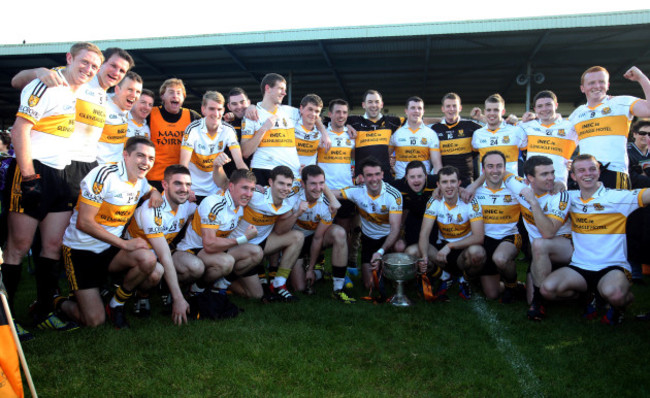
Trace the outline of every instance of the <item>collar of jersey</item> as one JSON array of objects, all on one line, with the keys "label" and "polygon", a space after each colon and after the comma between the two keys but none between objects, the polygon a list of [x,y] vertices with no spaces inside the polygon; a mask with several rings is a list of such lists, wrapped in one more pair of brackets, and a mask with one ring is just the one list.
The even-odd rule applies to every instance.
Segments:
[{"label": "collar of jersey", "polygon": [[369,192],[367,186],[366,189],[366,194],[373,200],[375,200],[380,197],[385,193],[385,185],[382,181],[382,186],[378,195],[376,196],[372,196]]},{"label": "collar of jersey", "polygon": [[443,197],[442,201],[443,203],[448,210],[451,210],[457,207],[458,205],[458,201],[461,199],[458,197],[457,196],[456,203],[452,206],[451,207]]},{"label": "collar of jersey", "polygon": [[595,199],[601,195],[605,189],[605,188],[604,184],[601,183],[600,187],[595,191],[591,198],[584,200],[581,195],[578,195],[582,203],[587,203]]}]

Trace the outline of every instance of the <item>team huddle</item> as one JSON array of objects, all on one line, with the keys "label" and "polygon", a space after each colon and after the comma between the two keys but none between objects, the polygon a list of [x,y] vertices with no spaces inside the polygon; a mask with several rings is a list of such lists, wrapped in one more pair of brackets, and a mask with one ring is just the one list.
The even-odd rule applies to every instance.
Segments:
[{"label": "team huddle", "polygon": [[[234,88],[225,96],[215,90],[204,93],[200,114],[183,107],[186,91],[181,79],[168,79],[159,87],[160,107],[133,68],[133,59],[124,49],[112,48],[102,51],[92,43],[73,44],[64,67],[23,70],[12,79],[12,86],[22,89],[20,105],[11,133],[14,152],[3,201],[8,209],[7,236],[1,275],[11,304],[18,289],[24,256],[33,251],[37,296],[29,311],[38,328],[67,331],[110,321],[115,328],[128,328],[125,305],[133,297],[135,315],[146,316],[151,312],[149,293],[159,288],[174,323],[179,325],[191,318],[232,316],[238,310],[228,300],[229,293],[267,302],[298,302],[297,292],[313,293],[313,284],[323,277],[323,250],[331,247],[332,298],[347,305],[356,301],[345,287],[347,275],[360,273],[369,300],[386,301],[388,288],[382,277],[382,258],[388,252],[405,252],[417,259],[419,289],[426,301],[448,301],[452,285],[457,284],[460,298],[471,299],[473,286],[479,286],[486,298],[508,303],[522,295],[515,260],[523,247],[532,259],[527,274],[528,319],[543,320],[546,300],[585,298],[585,316],[611,324],[620,323],[633,296],[630,290],[631,269],[626,248],[626,221],[631,212],[650,203],[650,192],[631,185],[630,170],[642,168],[628,160],[628,135],[633,117],[650,118],[650,80],[635,66],[624,77],[640,84],[646,99],[607,95],[610,74],[602,67],[591,67],[582,75],[580,88],[588,100],[566,119],[557,113],[558,101],[553,91],[541,91],[533,100],[534,112],[524,113],[521,123],[505,117],[505,101],[498,93],[486,98],[484,110],[474,108],[471,120],[461,119],[461,98],[452,92],[442,97],[442,119],[425,117],[424,100],[414,96],[405,101],[405,117],[382,115],[383,99],[379,92],[369,89],[363,97],[364,116],[349,115],[349,104],[343,99],[330,100],[325,117],[323,100],[316,94],[305,95],[298,108],[282,105],[288,85],[282,76],[271,72],[260,81],[262,100],[253,106],[242,88]],[[642,159],[649,157],[646,139],[649,122],[634,124],[635,139],[643,127]],[[57,282],[61,267],[65,268],[71,294],[62,296]],[[116,287],[114,293],[107,291],[109,274]],[[32,338],[27,330],[19,328],[22,339]]]}]

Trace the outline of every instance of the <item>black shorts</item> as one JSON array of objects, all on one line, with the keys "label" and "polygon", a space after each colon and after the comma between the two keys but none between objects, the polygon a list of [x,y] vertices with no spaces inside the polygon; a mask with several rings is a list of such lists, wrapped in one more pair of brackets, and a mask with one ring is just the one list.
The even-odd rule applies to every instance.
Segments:
[{"label": "black shorts", "polygon": [[88,162],[72,161],[72,163],[64,168],[69,191],[69,199],[73,204],[73,208],[76,204],[80,193],[80,186],[81,182],[90,171],[95,168],[98,164],[96,161],[92,162]]},{"label": "black shorts", "polygon": [[[453,275],[461,275],[462,273],[457,263],[460,256],[465,249],[451,249],[450,253],[447,256],[447,266],[443,268],[448,272]],[[439,251],[446,245],[450,242],[444,240],[440,243],[435,245],[436,249]]]},{"label": "black shorts", "polygon": [[600,180],[606,188],[615,189],[621,189],[628,190],[632,188],[632,187],[629,175],[626,173],[613,171],[608,169],[603,165],[600,169]]},{"label": "black shorts", "polygon": [[[271,169],[265,169],[253,168],[252,170],[255,176],[257,181],[256,184],[262,186],[268,186],[270,177],[271,173]],[[294,180],[298,178],[298,176],[294,176]]]},{"label": "black shorts", "polygon": [[611,271],[618,270],[624,273],[628,281],[631,281],[632,277],[631,273],[623,267],[619,266],[611,266],[598,271],[591,271],[583,269],[573,265],[568,265],[568,267],[580,274],[585,280],[587,284],[587,290],[590,292],[596,292],[598,283],[605,275]]},{"label": "black shorts", "polygon": [[26,214],[40,221],[41,221],[50,213],[70,211],[74,208],[69,199],[69,191],[65,176],[65,171],[53,168],[43,164],[37,160],[33,160],[35,173],[40,175],[41,195],[40,205],[34,211],[25,211],[22,205],[22,195],[21,188],[22,176],[19,166],[14,158],[9,168],[9,176],[11,176],[11,194],[9,206],[9,211]]},{"label": "black shorts", "polygon": [[309,257],[312,243],[313,241],[314,233],[310,234],[312,235],[307,236],[304,238],[304,242],[300,253],[299,259],[305,259]]},{"label": "black shorts", "polygon": [[357,211],[356,206],[353,202],[347,199],[340,199],[341,206],[336,213],[335,220],[342,219],[348,219],[352,218],[356,215]]},{"label": "black shorts", "polygon": [[100,253],[95,253],[91,251],[73,249],[63,245],[63,258],[67,277],[71,291],[95,288],[99,288],[106,282],[108,275],[108,269],[111,262],[116,255],[120,250],[119,248],[112,246]]},{"label": "black shorts", "polygon": [[[421,232],[422,219],[411,219],[411,217],[407,217],[404,227],[404,239],[407,247],[414,244],[418,244],[419,242],[420,230]],[[435,222],[431,230],[429,237],[429,243],[435,246],[438,239],[439,232],[437,222]]]},{"label": "black shorts", "polygon": [[382,246],[385,241],[386,237],[378,239],[374,239],[366,236],[365,234],[361,233],[361,264],[369,264],[373,254],[379,250]]},{"label": "black shorts", "polygon": [[498,247],[502,242],[509,242],[515,245],[518,251],[520,250],[523,242],[520,234],[513,234],[505,237],[501,239],[495,239],[490,237],[486,235],[484,238],[484,243],[483,245],[486,252],[486,261],[482,271],[481,270],[481,275],[495,275],[500,274],[493,260],[494,253]]}]

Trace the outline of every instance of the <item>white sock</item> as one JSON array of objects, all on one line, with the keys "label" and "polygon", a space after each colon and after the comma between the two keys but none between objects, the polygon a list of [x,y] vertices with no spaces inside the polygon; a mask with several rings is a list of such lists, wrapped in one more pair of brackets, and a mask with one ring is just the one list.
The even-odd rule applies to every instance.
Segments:
[{"label": "white sock", "polygon": [[446,271],[443,270],[440,278],[441,280],[446,281],[450,279],[451,279],[451,275]]},{"label": "white sock", "polygon": [[193,293],[202,293],[205,289],[198,287],[199,286],[195,283],[191,285],[190,291]]},{"label": "white sock", "polygon": [[282,286],[286,283],[286,279],[285,277],[277,276],[273,279],[272,283],[275,288]]},{"label": "white sock", "polygon": [[343,289],[344,285],[345,278],[340,278],[334,277],[332,278],[333,282],[333,289],[334,291],[341,290]]},{"label": "white sock", "polygon": [[465,276],[461,276],[459,279],[459,283],[465,283],[466,281],[464,277]]},{"label": "white sock", "polygon": [[125,304],[123,303],[119,303],[114,296],[113,296],[109,304],[110,307],[113,308],[117,307],[118,306],[122,306]]},{"label": "white sock", "polygon": [[225,277],[222,277],[218,279],[213,283],[213,288],[219,290],[226,289],[229,287],[230,283],[230,282],[225,279]]},{"label": "white sock", "polygon": [[314,275],[315,273],[316,280],[318,280],[322,279],[323,275],[321,270],[319,268],[318,270],[314,270]]}]

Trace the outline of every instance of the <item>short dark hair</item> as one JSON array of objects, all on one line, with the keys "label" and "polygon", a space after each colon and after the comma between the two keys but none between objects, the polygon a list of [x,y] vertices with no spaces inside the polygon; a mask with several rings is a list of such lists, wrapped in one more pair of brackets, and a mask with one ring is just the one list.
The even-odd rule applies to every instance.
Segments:
[{"label": "short dark hair", "polygon": [[282,82],[286,83],[286,81],[284,77],[279,74],[275,73],[267,73],[263,78],[260,84],[261,92],[263,96],[265,93],[265,88],[267,84],[270,87],[275,87],[277,83]]},{"label": "short dark hair", "polygon": [[442,101],[441,102],[444,106],[444,101],[447,100],[457,100],[460,104],[461,100],[461,99],[459,95],[454,92],[451,92],[446,94],[442,97]]},{"label": "short dark hair", "polygon": [[438,172],[438,177],[442,176],[443,175],[451,175],[455,174],[457,178],[460,178],[460,174],[458,169],[456,167],[452,166],[443,166]]},{"label": "short dark hair", "polygon": [[135,149],[137,145],[141,144],[149,146],[155,149],[155,145],[153,143],[149,138],[142,136],[133,136],[128,139],[125,144],[125,148],[124,150],[129,154],[131,154]]},{"label": "short dark hair", "polygon": [[302,181],[306,183],[309,177],[313,177],[321,175],[325,175],[324,171],[317,165],[307,165],[302,169],[301,174]]},{"label": "short dark hair", "polygon": [[505,155],[500,151],[494,150],[486,152],[481,159],[481,163],[484,168],[485,164],[485,158],[491,155],[499,155],[503,160],[505,165],[505,163],[507,163]]},{"label": "short dark hair", "polygon": [[107,62],[113,55],[117,54],[121,58],[125,60],[130,64],[128,69],[132,69],[135,65],[134,61],[131,55],[125,50],[121,48],[115,47],[110,47],[103,51],[104,57]]},{"label": "short dark hair", "polygon": [[424,103],[423,99],[417,96],[411,96],[406,100],[406,104],[405,105],[408,110],[409,104],[411,102],[420,102]]},{"label": "short dark hair", "polygon": [[271,180],[275,181],[278,175],[279,176],[283,176],[288,178],[295,179],[295,177],[292,171],[289,167],[282,165],[278,166],[277,166],[271,170],[270,175]]},{"label": "short dark hair", "polygon": [[305,107],[307,104],[311,104],[317,107],[322,108],[323,106],[323,102],[321,98],[317,95],[312,93],[313,94],[308,94],[303,97],[300,104],[301,107]]},{"label": "short dark hair", "polygon": [[550,98],[551,99],[556,103],[558,102],[557,97],[555,93],[549,90],[545,90],[538,92],[533,99],[533,107],[535,106],[538,99],[546,98]]},{"label": "short dark hair", "polygon": [[141,93],[141,96],[145,95],[150,97],[155,100],[155,94],[152,90],[144,88],[143,89]]},{"label": "short dark hair", "polygon": [[526,176],[530,176],[535,177],[535,167],[543,165],[553,165],[552,161],[549,157],[538,155],[534,155],[536,156],[531,156],[525,161],[524,166],[524,172]]},{"label": "short dark hair", "polygon": [[630,130],[631,130],[632,133],[638,133],[641,128],[648,126],[650,126],[650,119],[640,119],[632,125]]},{"label": "short dark hair", "polygon": [[487,103],[499,103],[505,106],[505,101],[503,97],[500,94],[496,93],[491,95],[484,101]]},{"label": "short dark hair", "polygon": [[175,164],[167,167],[164,171],[164,180],[170,180],[174,175],[178,174],[182,174],[186,175],[191,176],[190,172],[188,168],[180,164]]},{"label": "short dark hair", "polygon": [[360,170],[362,175],[363,173],[365,168],[368,167],[382,167],[380,162],[376,159],[372,157],[368,157],[362,161],[360,165]]},{"label": "short dark hair", "polygon": [[242,95],[246,97],[248,100],[248,96],[247,94],[242,88],[238,87],[234,87],[228,92],[227,97],[227,102],[230,102],[230,98],[234,96]]},{"label": "short dark hair", "polygon": [[328,109],[331,112],[333,112],[335,106],[338,105],[342,105],[348,107],[349,110],[349,106],[348,102],[342,99],[334,99],[329,102]]},{"label": "short dark hair", "polygon": [[420,168],[421,168],[426,176],[427,172],[426,167],[423,162],[418,160],[413,160],[415,161],[411,161],[406,165],[405,172],[405,178],[409,171],[410,170]]},{"label": "short dark hair", "polygon": [[128,79],[141,84],[143,83],[143,80],[141,76],[135,72],[131,71],[128,71],[125,76],[117,85],[121,88],[123,87],[124,82]]},{"label": "short dark hair", "polygon": [[367,98],[368,95],[377,95],[381,98],[379,99],[383,99],[383,98],[380,92],[376,90],[372,89],[370,89],[365,92],[363,96],[363,101],[361,102],[365,102]]},{"label": "short dark hair", "polygon": [[229,180],[230,183],[236,184],[241,180],[245,179],[254,183],[258,182],[255,175],[251,170],[247,169],[237,169],[232,172],[232,173]]}]

